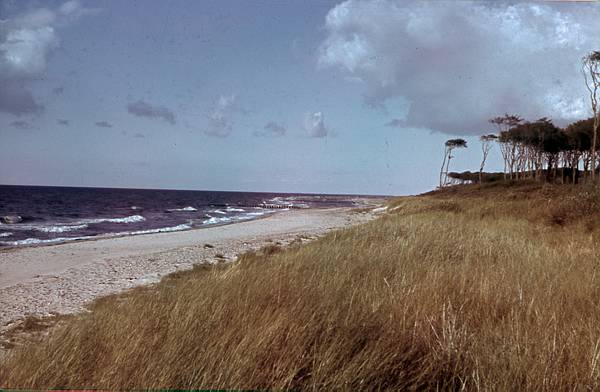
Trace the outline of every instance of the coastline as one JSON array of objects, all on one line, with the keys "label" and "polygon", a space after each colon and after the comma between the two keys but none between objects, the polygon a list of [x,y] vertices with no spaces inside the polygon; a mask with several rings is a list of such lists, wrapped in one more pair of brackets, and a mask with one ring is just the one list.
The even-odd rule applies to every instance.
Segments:
[{"label": "coastline", "polygon": [[310,241],[332,230],[368,221],[376,215],[372,204],[368,209],[344,208],[293,210],[279,212],[259,219],[231,224],[190,230],[78,241],[52,245],[12,248],[0,251],[0,335],[14,327],[28,315],[41,316],[69,314],[83,311],[88,303],[100,297],[120,292],[138,286],[156,283],[164,276],[174,272],[192,268],[196,264],[232,261],[241,253],[271,244],[284,246],[294,241]]},{"label": "coastline", "polygon": [[208,225],[175,230],[171,228],[167,227],[155,229],[150,229],[145,233],[143,229],[139,232],[127,232],[107,233],[94,236],[76,237],[72,238],[66,237],[55,241],[17,245],[0,246],[0,256],[5,252],[29,248],[54,246],[72,243],[77,243],[89,241],[95,241],[127,237],[162,234],[167,233],[209,229],[211,228],[253,221],[267,218],[282,211],[273,211],[273,212],[258,216],[248,219],[216,223]]}]

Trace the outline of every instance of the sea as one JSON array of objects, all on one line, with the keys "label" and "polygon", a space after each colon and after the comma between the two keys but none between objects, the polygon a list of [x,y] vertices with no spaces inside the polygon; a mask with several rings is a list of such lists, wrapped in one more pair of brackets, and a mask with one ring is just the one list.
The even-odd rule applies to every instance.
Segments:
[{"label": "sea", "polygon": [[365,197],[357,195],[294,194],[240,192],[98,188],[24,186],[0,185],[0,247],[17,247],[52,244],[89,239],[181,231],[241,222],[260,218],[285,210],[358,206]]}]

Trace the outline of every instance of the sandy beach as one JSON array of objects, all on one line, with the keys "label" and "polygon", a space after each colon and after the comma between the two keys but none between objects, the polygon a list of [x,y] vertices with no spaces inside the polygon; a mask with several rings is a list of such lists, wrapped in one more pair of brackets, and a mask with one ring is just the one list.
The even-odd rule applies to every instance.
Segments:
[{"label": "sandy beach", "polygon": [[153,234],[68,243],[56,245],[0,250],[0,333],[12,328],[27,315],[45,316],[55,314],[68,314],[84,310],[86,304],[96,298],[138,286],[156,282],[169,273],[190,268],[195,264],[233,261],[238,254],[270,244],[286,245],[295,240],[309,241],[331,230],[367,221],[374,216],[374,212],[360,212],[347,208],[296,210],[280,212],[266,218],[236,224],[179,232]]}]

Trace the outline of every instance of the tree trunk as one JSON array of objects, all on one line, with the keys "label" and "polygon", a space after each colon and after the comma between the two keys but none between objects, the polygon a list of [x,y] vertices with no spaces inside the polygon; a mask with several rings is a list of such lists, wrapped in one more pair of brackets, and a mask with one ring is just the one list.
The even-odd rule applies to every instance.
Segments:
[{"label": "tree trunk", "polygon": [[592,150],[592,183],[595,183],[596,179],[596,169],[597,165],[596,158],[596,151],[597,135],[597,131],[599,126],[600,120],[600,113],[597,113],[597,109],[596,108],[594,115],[593,133]]},{"label": "tree trunk", "polygon": [[482,153],[483,155],[481,164],[479,172],[479,184],[482,184],[483,174],[483,172],[486,160],[490,150],[484,143],[482,146]]},{"label": "tree trunk", "polygon": [[442,188],[443,186],[443,177],[444,169],[446,164],[446,160],[448,155],[448,149],[446,146],[444,153],[444,158],[440,172],[440,180],[439,187]]},{"label": "tree trunk", "polygon": [[446,162],[445,178],[445,182],[448,182],[448,178],[449,166],[451,159],[452,159],[451,150],[449,150],[448,155],[447,164]]}]

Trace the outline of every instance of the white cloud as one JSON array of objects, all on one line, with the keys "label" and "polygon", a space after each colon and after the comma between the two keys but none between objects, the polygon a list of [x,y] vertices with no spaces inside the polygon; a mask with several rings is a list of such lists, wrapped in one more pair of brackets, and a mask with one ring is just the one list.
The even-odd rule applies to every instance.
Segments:
[{"label": "white cloud", "polygon": [[304,128],[309,137],[322,138],[327,136],[330,130],[325,126],[324,117],[322,112],[313,112],[315,113],[310,113],[305,116],[304,124]]},{"label": "white cloud", "polygon": [[58,46],[58,39],[52,26],[45,26],[33,29],[23,29],[13,30],[8,33],[4,41],[0,46],[0,51],[2,54],[2,74],[9,76],[26,78],[33,77],[43,72],[46,68],[48,54]]},{"label": "white cloud", "polygon": [[221,95],[217,100],[213,106],[207,117],[208,119],[206,128],[204,132],[207,136],[222,137],[228,137],[233,130],[233,115],[240,110],[237,104],[237,97],[233,94],[231,95]]},{"label": "white cloud", "polygon": [[3,86],[4,91],[0,93],[0,111],[18,115],[37,112],[44,108],[35,100],[28,87],[31,80],[41,75],[46,71],[49,54],[59,46],[60,42],[57,32],[57,28],[73,21],[81,16],[96,11],[82,7],[78,1],[69,1],[55,10],[44,8],[37,8],[5,20],[0,20],[0,82]]},{"label": "white cloud", "polygon": [[76,13],[81,9],[80,3],[77,1],[72,0],[74,1],[68,1],[64,3],[59,7],[59,11],[61,14],[68,15]]},{"label": "white cloud", "polygon": [[572,120],[589,115],[585,100],[585,89],[580,72],[580,59],[587,51],[600,48],[600,4],[561,4],[519,3],[511,5],[488,2],[416,2],[379,0],[363,1],[350,0],[333,7],[326,16],[327,37],[320,46],[318,62],[321,67],[333,67],[341,69],[351,78],[360,80],[365,84],[367,101],[371,104],[383,104],[392,97],[405,97],[411,105],[404,120],[407,126],[424,127],[450,133],[481,133],[487,130],[487,118],[506,112],[516,112],[528,118],[547,116],[560,120]]}]

